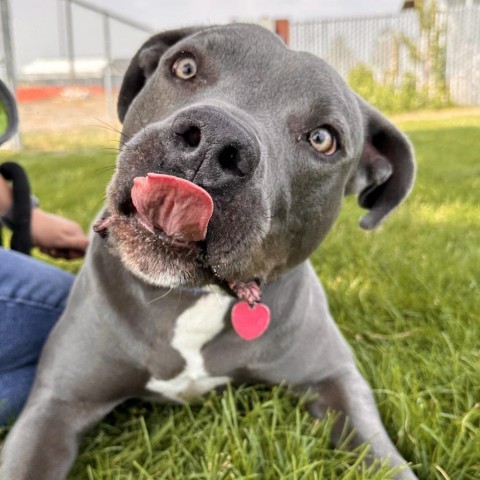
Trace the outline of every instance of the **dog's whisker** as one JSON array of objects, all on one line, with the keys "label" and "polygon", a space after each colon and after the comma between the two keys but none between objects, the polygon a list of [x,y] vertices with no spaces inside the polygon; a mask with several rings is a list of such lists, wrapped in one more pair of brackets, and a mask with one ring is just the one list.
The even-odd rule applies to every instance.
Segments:
[{"label": "dog's whisker", "polygon": [[101,150],[104,151],[115,151],[113,152],[118,153],[121,151],[116,147],[101,147]]},{"label": "dog's whisker", "polygon": [[138,118],[142,126],[144,134],[146,134],[146,127],[144,122],[141,116],[138,108],[136,104],[134,103],[132,104],[134,108]]},{"label": "dog's whisker", "polygon": [[[138,108],[136,104],[134,102],[133,106],[135,109],[135,111],[140,122],[142,126],[142,132],[144,137],[147,137],[147,132],[145,124],[141,116]],[[163,156],[163,152],[159,151],[156,146],[157,145],[153,145],[153,149],[157,152],[155,152],[158,157],[162,157]]]},{"label": "dog's whisker", "polygon": [[208,289],[214,294],[218,305],[220,305],[221,304],[220,299],[218,292],[214,289],[212,285],[208,285]]},{"label": "dog's whisker", "polygon": [[122,136],[126,137],[129,141],[130,137],[120,130],[107,123],[100,119],[96,117],[94,117],[95,120],[103,124],[104,125],[92,125],[92,126],[100,128],[108,129],[116,133],[118,133]]},{"label": "dog's whisker", "polygon": [[113,165],[103,166],[104,167],[99,167],[93,170],[96,173],[101,173],[103,172],[115,170],[116,167],[114,163]]},{"label": "dog's whisker", "polygon": [[96,210],[97,209],[104,205],[106,200],[106,198],[104,198],[102,199],[96,203],[95,208],[96,206]]},{"label": "dog's whisker", "polygon": [[170,288],[167,292],[160,296],[145,303],[147,304],[147,305],[164,298],[172,292],[173,288],[174,287],[170,287]]},{"label": "dog's whisker", "polygon": [[[118,143],[119,145],[123,146],[126,150],[129,149],[135,151],[134,146],[133,148],[130,144],[120,140],[119,138]],[[120,151],[119,147],[118,150],[119,151]]]},{"label": "dog's whisker", "polygon": [[[140,154],[141,152],[140,146],[136,145],[131,145],[130,143],[126,143],[119,140],[118,142],[123,148],[124,146],[124,150],[129,150],[127,151],[132,152],[135,154]],[[122,150],[118,149],[118,152],[121,153],[121,151]]]}]

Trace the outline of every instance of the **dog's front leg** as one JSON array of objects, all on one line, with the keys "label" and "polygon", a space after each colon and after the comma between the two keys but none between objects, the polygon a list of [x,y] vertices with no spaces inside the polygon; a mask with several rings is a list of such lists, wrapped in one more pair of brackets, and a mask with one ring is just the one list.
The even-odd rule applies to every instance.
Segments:
[{"label": "dog's front leg", "polygon": [[309,409],[313,416],[323,418],[329,409],[337,413],[337,418],[332,431],[332,441],[337,445],[345,439],[345,435],[351,434],[349,447],[355,447],[363,443],[370,444],[369,457],[370,461],[378,460],[387,461],[393,466],[403,467],[395,478],[399,480],[413,480],[417,478],[404,460],[391,441],[381,421],[370,387],[355,367],[351,367],[348,371],[310,386],[310,391],[314,392],[314,398],[309,405]]},{"label": "dog's front leg", "polygon": [[76,457],[79,441],[83,433],[111,410],[115,404],[80,402],[68,402],[51,396],[37,389],[32,395],[24,410],[9,435],[1,453],[0,468],[0,480],[60,480],[66,477]]}]

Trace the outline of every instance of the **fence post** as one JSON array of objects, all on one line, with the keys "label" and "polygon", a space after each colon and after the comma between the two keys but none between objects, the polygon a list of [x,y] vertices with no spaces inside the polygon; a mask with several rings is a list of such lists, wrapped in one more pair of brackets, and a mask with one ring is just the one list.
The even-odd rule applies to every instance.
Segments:
[{"label": "fence post", "polygon": [[73,32],[72,5],[71,0],[65,0],[66,29],[67,43],[67,52],[69,64],[69,70],[70,82],[72,85],[75,84],[76,77],[75,68],[74,37]]},{"label": "fence post", "polygon": [[276,20],[275,25],[275,30],[278,35],[282,38],[287,46],[289,45],[290,38],[290,31],[289,20],[285,19],[279,19],[281,20]]},{"label": "fence post", "polygon": [[113,86],[112,63],[111,43],[110,20],[109,16],[106,12],[103,16],[103,24],[104,46],[104,51],[107,62],[104,78],[105,78],[104,83],[105,94],[107,106],[107,111],[109,120],[113,120],[114,116],[113,107],[114,103],[113,98]]},{"label": "fence post", "polygon": [[107,114],[112,121],[115,117],[114,108],[113,81],[113,63],[111,41],[110,21],[114,20],[120,23],[145,32],[152,33],[153,29],[150,27],[134,21],[130,18],[119,15],[112,11],[103,9],[82,0],[64,0],[67,4],[67,35],[69,55],[71,70],[74,73],[73,29],[71,3],[102,16],[103,20],[103,30],[104,52],[107,62],[106,69],[104,73],[104,85],[106,100],[106,106]]}]

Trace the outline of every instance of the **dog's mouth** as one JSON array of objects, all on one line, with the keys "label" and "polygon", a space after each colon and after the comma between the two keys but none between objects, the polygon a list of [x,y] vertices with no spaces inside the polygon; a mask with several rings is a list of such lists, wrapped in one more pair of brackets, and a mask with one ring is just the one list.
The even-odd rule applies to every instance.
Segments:
[{"label": "dog's mouth", "polygon": [[[161,228],[153,226],[144,221],[131,200],[126,200],[120,207],[120,216],[128,220],[131,225],[137,230],[141,230],[151,235],[157,240],[169,247],[174,247],[180,249],[196,250],[201,250],[203,246],[203,242],[189,241],[176,238],[169,235],[163,230]],[[109,215],[98,220],[93,226],[93,230],[103,238],[108,237],[108,231],[112,224],[116,221],[117,215]]]},{"label": "dog's mouth", "polygon": [[[147,177],[136,177],[129,196],[122,201],[118,207],[119,214],[130,219],[166,244],[174,247],[194,249],[198,249],[205,239],[209,222],[213,212],[213,201],[209,193],[197,185],[181,178],[163,174],[148,173]],[[94,231],[105,237],[112,220],[111,216],[98,221],[94,226]]]},{"label": "dog's mouth", "polygon": [[[225,208],[225,199],[221,198],[214,201],[209,193],[199,186],[185,179],[165,174],[148,173],[145,177],[137,177],[122,189],[117,185],[110,189],[108,199],[108,214],[93,225],[94,231],[106,240],[111,252],[119,256],[130,271],[148,283],[161,287],[182,286],[195,288],[215,284],[235,297],[253,303],[258,302],[261,294],[260,286],[265,280],[264,274],[257,274],[262,268],[245,269],[250,267],[249,242],[252,237],[236,236],[235,226],[243,225],[239,222],[240,209]],[[233,225],[230,230],[222,230],[229,224]],[[245,238],[248,246],[245,248]]]},{"label": "dog's mouth", "polygon": [[[166,245],[190,250],[203,251],[204,241],[209,220],[213,212],[213,203],[209,194],[204,190],[188,181],[166,175],[150,174],[146,177],[139,177],[135,179],[131,197],[123,202],[119,207],[120,215],[131,219],[134,223],[152,234]],[[251,305],[261,300],[261,292],[260,279],[256,278],[248,282],[242,282],[228,281],[219,277],[217,272],[205,262],[204,267],[209,269],[217,284],[234,297],[247,302]],[[166,205],[161,208],[149,201],[145,201],[149,191],[156,182],[166,186],[167,194],[159,196],[160,204]],[[109,215],[97,221],[93,226],[93,230],[102,237],[106,237],[111,224],[115,222],[115,215]],[[182,201],[183,194],[179,195],[175,190],[179,190],[186,194],[190,195],[186,201]],[[169,213],[173,219],[162,218]],[[176,215],[183,215],[180,220],[175,219]]]}]

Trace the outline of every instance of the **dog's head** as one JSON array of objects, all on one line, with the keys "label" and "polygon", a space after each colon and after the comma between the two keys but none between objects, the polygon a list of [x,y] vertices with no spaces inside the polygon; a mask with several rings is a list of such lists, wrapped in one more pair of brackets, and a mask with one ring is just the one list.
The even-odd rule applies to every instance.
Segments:
[{"label": "dog's head", "polygon": [[359,194],[359,204],[370,211],[361,219],[361,227],[369,229],[376,227],[408,194],[414,177],[414,165],[410,146],[405,137],[380,114],[351,91],[335,71],[319,58],[306,53],[290,51],[273,33],[253,25],[224,26],[179,30],[156,35],[146,42],[134,57],[126,73],[119,96],[118,113],[123,124],[122,147],[115,174],[107,190],[108,217],[97,229],[108,230],[108,241],[129,270],[149,283],[161,286],[194,285],[216,282],[228,283],[271,280],[306,259],[325,236],[336,218],[345,194]]}]

